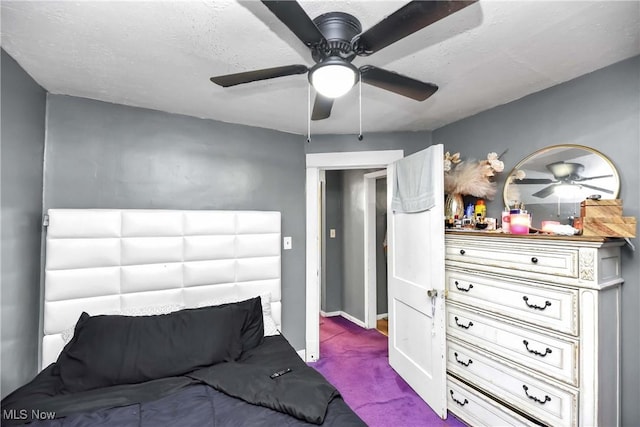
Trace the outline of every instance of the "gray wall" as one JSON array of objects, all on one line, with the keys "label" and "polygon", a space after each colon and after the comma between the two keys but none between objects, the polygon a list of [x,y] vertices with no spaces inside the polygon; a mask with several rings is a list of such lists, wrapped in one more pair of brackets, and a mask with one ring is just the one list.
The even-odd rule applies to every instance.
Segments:
[{"label": "gray wall", "polygon": [[343,192],[342,196],[343,234],[343,277],[342,300],[343,304],[342,311],[364,322],[364,174],[370,172],[366,170],[344,170],[342,174],[342,186]]},{"label": "gray wall", "polygon": [[2,374],[0,389],[2,397],[32,378],[37,371],[38,339],[38,314],[40,310],[40,256],[42,197],[42,177],[45,127],[46,93],[3,49],[1,55],[1,153],[1,201],[0,205],[1,221],[1,327],[0,344],[1,350],[0,365]]},{"label": "gray wall", "polygon": [[44,182],[44,208],[156,208],[179,209],[241,209],[274,210],[282,212],[282,235],[293,237],[293,250],[282,251],[283,331],[296,349],[304,349],[305,277],[305,182],[304,141],[298,136],[264,129],[254,128],[65,96],[49,95],[45,177]]},{"label": "gray wall", "polygon": [[[343,285],[342,281],[344,256],[343,255],[343,242],[344,236],[342,208],[342,196],[343,192],[342,183],[342,171],[325,171],[325,201],[324,205],[326,222],[326,227],[324,231],[323,246],[326,252],[324,260],[324,272],[322,279],[324,286],[321,293],[322,297],[321,306],[322,311],[329,313],[342,310],[342,291]],[[336,238],[330,238],[330,229],[336,229]]]},{"label": "gray wall", "polygon": [[[640,161],[640,57],[636,57],[543,91],[436,130],[433,134],[434,143],[444,143],[445,150],[462,152],[463,157],[484,158],[489,151],[500,152],[509,149],[504,159],[506,173],[502,174],[499,184],[501,190],[505,174],[520,160],[537,149],[551,145],[570,143],[592,147],[607,155],[617,167],[621,180],[621,198],[624,202],[624,215],[640,217],[639,165]],[[637,399],[640,394],[640,373],[638,359],[640,352],[640,335],[638,331],[640,319],[640,243],[638,238],[632,240],[637,248],[633,253],[628,247],[624,248],[622,274],[625,279],[622,292],[622,425],[640,426],[640,406]],[[488,204],[488,216],[498,216],[502,206],[501,197]]]}]

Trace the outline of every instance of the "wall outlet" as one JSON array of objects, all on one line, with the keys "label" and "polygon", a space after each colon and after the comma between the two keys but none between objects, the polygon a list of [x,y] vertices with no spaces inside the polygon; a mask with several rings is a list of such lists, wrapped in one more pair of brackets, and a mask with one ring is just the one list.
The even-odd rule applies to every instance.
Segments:
[{"label": "wall outlet", "polygon": [[288,236],[283,238],[283,246],[284,250],[288,250],[292,249],[292,238]]},{"label": "wall outlet", "polygon": [[334,229],[330,229],[330,238],[336,238],[336,230]]}]

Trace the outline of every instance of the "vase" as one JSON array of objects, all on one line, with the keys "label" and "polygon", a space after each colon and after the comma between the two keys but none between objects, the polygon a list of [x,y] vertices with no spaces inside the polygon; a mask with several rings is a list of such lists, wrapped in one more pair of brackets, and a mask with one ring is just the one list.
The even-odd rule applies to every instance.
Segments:
[{"label": "vase", "polygon": [[447,194],[445,201],[445,218],[455,218],[457,214],[458,219],[462,219],[464,215],[464,203],[462,194],[455,193],[451,194]]}]

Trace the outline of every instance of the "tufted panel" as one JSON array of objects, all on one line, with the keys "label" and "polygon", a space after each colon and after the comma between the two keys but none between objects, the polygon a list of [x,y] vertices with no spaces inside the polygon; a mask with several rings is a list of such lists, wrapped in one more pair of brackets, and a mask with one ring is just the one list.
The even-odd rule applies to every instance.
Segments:
[{"label": "tufted panel", "polygon": [[116,209],[50,209],[46,241],[44,332],[42,352],[42,369],[55,361],[64,344],[61,333],[74,325],[83,310],[93,315],[116,313],[127,308],[180,304],[188,308],[196,307],[203,301],[225,298],[245,299],[271,292],[272,315],[279,329],[281,325],[281,220],[279,212],[243,211],[122,210]]}]

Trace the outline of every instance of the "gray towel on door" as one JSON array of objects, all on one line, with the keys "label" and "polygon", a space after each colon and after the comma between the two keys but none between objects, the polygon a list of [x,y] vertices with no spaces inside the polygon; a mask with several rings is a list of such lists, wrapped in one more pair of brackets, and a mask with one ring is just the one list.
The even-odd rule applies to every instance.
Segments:
[{"label": "gray towel on door", "polygon": [[442,196],[442,194],[438,195],[433,192],[435,179],[434,175],[436,168],[433,167],[434,161],[433,156],[439,150],[427,149],[406,157],[395,162],[395,172],[393,178],[393,185],[392,208],[394,212],[414,213],[431,209],[436,204],[436,196]]}]

